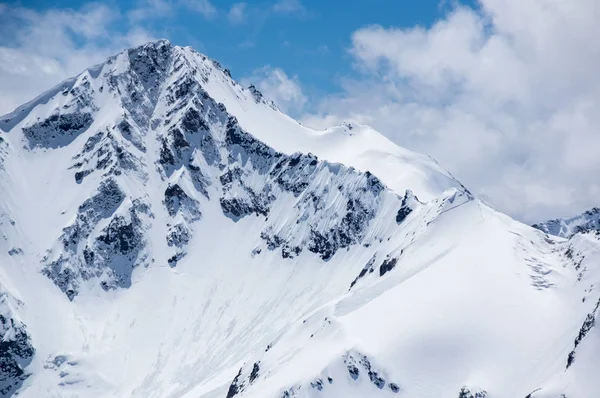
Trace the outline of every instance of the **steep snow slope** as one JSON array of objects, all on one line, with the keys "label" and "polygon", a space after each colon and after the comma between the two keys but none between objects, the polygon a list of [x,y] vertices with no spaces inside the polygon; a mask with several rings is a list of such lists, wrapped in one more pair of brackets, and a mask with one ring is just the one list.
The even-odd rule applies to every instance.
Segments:
[{"label": "steep snow slope", "polygon": [[600,208],[594,208],[571,218],[560,218],[533,225],[533,227],[551,235],[569,238],[570,237],[577,233],[592,231],[600,231]]},{"label": "steep snow slope", "polygon": [[595,376],[599,338],[595,323],[600,297],[599,242],[596,233],[578,234],[568,240],[551,237],[487,208],[429,158],[398,148],[368,127],[346,125],[321,132],[311,131],[284,115],[253,88],[243,89],[215,62],[190,49],[159,41],[122,53],[64,83],[0,119],[0,191],[0,266],[2,332],[0,394],[28,397],[367,397],[524,397],[595,396],[600,389]]},{"label": "steep snow slope", "polygon": [[[425,206],[407,219],[404,229],[420,231],[416,224],[426,225],[424,233],[401,250],[393,272],[386,278],[361,279],[350,292],[304,317],[269,346],[269,350],[247,360],[231,386],[243,396],[299,396],[303,397],[392,396],[396,393],[409,397],[458,397],[463,387],[471,391],[487,391],[489,396],[508,397],[536,397],[595,396],[600,386],[593,373],[598,361],[591,358],[598,342],[594,325],[598,312],[598,235],[577,235],[571,241],[553,240],[501,215],[473,200],[464,202],[462,197],[458,205],[448,205],[449,199],[441,200],[439,205]],[[407,241],[398,240],[391,247],[402,247]],[[368,267],[380,261],[366,263]]]}]

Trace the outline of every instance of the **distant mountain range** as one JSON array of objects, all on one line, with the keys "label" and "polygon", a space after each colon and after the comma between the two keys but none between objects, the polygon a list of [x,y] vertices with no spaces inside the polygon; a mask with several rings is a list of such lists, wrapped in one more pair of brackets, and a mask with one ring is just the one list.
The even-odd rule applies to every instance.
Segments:
[{"label": "distant mountain range", "polygon": [[596,231],[600,231],[600,208],[594,208],[571,218],[560,218],[537,224],[534,224],[533,227],[552,235],[568,238],[577,233]]}]

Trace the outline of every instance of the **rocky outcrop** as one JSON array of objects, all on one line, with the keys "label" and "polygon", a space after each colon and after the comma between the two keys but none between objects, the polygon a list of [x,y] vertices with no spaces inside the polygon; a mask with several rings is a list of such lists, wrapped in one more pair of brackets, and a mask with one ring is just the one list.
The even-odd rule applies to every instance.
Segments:
[{"label": "rocky outcrop", "polygon": [[42,121],[23,128],[23,133],[31,148],[37,147],[46,148],[56,148],[68,145],[82,133],[89,128],[93,121],[93,117],[90,113],[78,112],[73,113],[55,114]]},{"label": "rocky outcrop", "polygon": [[574,346],[572,351],[568,355],[566,368],[568,369],[575,361],[576,354],[576,350],[583,340],[588,334],[596,324],[596,319],[600,311],[600,298],[595,305],[593,309],[586,317],[581,327],[577,336],[574,341]]},{"label": "rocky outcrop", "polygon": [[485,390],[477,389],[470,389],[465,386],[466,387],[462,387],[459,393],[458,398],[485,398],[488,396],[486,391]]},{"label": "rocky outcrop", "polygon": [[[98,279],[101,286],[106,290],[118,287],[128,287],[131,282],[131,273],[134,267],[144,262],[142,254],[145,244],[145,231],[147,227],[144,219],[152,216],[149,207],[140,200],[134,200],[128,208],[119,214],[117,211],[126,197],[113,178],[102,183],[96,195],[84,202],[79,208],[75,222],[64,229],[61,238],[61,246],[57,250],[57,258],[52,261],[48,255],[42,272],[52,280],[72,300],[78,293],[78,288],[83,280]],[[100,221],[106,219],[111,221],[94,236],[92,233]]]},{"label": "rocky outcrop", "polygon": [[32,345],[30,337],[24,324],[16,318],[12,310],[10,301],[14,301],[17,306],[21,306],[21,303],[9,297],[7,293],[0,293],[0,396],[6,397],[11,396],[18,390],[23,382],[29,375],[26,369],[35,354],[35,350]]}]

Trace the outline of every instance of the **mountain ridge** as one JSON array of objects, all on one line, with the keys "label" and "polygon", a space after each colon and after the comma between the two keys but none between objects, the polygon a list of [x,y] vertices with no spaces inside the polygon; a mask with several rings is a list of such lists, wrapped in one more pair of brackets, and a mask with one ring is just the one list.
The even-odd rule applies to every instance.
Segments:
[{"label": "mountain ridge", "polygon": [[123,51],[1,118],[0,187],[5,194],[0,202],[0,281],[3,296],[12,304],[2,314],[12,329],[1,329],[3,340],[18,348],[0,349],[0,354],[15,371],[1,373],[4,392],[23,396],[276,397],[398,396],[403,397],[512,397],[551,398],[565,394],[580,397],[600,389],[592,375],[598,361],[592,357],[599,340],[597,327],[600,243],[596,234],[577,234],[565,240],[551,238],[486,206],[428,157],[399,148],[367,126],[345,125],[318,132],[299,125],[253,89],[242,88],[221,65],[189,48],[176,47],[164,40]]},{"label": "mountain ridge", "polygon": [[540,230],[551,235],[569,238],[578,233],[583,233],[593,231],[600,231],[600,208],[595,207],[580,214],[569,218],[561,218],[550,220],[545,222],[532,225],[532,227]]}]

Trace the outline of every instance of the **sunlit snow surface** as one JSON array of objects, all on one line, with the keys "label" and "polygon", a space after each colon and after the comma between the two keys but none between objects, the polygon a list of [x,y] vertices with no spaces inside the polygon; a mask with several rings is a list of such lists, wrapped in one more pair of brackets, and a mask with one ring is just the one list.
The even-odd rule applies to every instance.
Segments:
[{"label": "sunlit snow surface", "polygon": [[162,41],[124,52],[45,93],[37,99],[0,118],[0,268],[3,359],[22,371],[20,375],[3,373],[0,388],[7,396],[19,389],[20,397],[304,397],[521,398],[600,397],[600,333],[595,320],[599,316],[600,246],[596,232],[578,233],[567,240],[527,227],[484,205],[430,158],[399,148],[369,127],[348,124],[323,131],[313,131],[290,119],[254,90],[240,87],[219,64],[192,50]]}]

